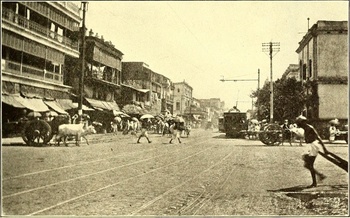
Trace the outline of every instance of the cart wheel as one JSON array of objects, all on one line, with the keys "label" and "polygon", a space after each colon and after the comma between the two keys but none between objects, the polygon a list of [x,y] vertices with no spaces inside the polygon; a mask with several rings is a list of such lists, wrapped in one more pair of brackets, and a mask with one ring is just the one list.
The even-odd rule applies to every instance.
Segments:
[{"label": "cart wheel", "polygon": [[42,120],[34,120],[25,124],[22,131],[22,138],[25,142],[27,145],[34,146],[41,146],[45,145],[50,141],[52,137],[52,133],[50,125],[46,122]]},{"label": "cart wheel", "polygon": [[259,137],[260,141],[267,145],[273,146],[274,145],[278,145],[282,143],[283,138],[282,131],[283,131],[281,127],[277,124],[270,124],[266,126],[263,132],[259,133]]}]

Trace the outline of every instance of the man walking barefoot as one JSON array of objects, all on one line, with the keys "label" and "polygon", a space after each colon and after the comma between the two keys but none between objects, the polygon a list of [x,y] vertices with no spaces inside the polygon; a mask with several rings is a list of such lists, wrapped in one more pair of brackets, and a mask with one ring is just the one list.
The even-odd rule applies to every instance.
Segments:
[{"label": "man walking barefoot", "polygon": [[142,121],[141,119],[141,133],[137,141],[137,143],[140,143],[140,139],[143,137],[145,137],[147,139],[148,143],[151,143],[150,139],[149,141],[148,133],[148,129],[151,123],[151,121],[147,119],[143,119]]},{"label": "man walking barefoot", "polygon": [[171,139],[169,143],[172,144],[172,140],[175,139],[175,140],[178,139],[178,142],[181,143],[180,137],[180,133],[181,133],[179,129],[180,122],[179,124],[179,122],[175,122],[170,128],[172,130],[170,130],[172,133]]},{"label": "man walking barefoot", "polygon": [[304,160],[304,167],[308,169],[310,171],[312,179],[312,184],[307,188],[316,187],[317,183],[316,176],[318,177],[320,181],[321,181],[326,178],[326,176],[314,169],[314,163],[316,158],[319,151],[319,146],[321,143],[323,150],[326,155],[328,152],[323,143],[322,140],[313,126],[309,124],[307,124],[307,118],[301,115],[295,119],[298,126],[304,129],[305,142],[307,143],[308,149],[308,153],[302,155],[302,159]]}]

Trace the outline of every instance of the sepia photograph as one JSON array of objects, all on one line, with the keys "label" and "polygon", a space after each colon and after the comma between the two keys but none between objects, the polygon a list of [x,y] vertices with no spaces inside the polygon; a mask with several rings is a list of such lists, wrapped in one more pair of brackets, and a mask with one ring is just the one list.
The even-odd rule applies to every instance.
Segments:
[{"label": "sepia photograph", "polygon": [[198,217],[319,216],[349,216],[348,132],[349,102],[349,37],[348,33],[349,1],[116,1],[7,1],[1,1],[1,47],[1,216],[119,217],[134,216],[160,217],[175,216]]}]

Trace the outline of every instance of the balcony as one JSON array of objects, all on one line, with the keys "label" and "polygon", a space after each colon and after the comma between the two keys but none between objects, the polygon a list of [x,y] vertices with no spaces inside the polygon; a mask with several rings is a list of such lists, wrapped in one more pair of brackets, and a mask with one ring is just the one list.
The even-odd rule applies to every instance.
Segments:
[{"label": "balcony", "polygon": [[120,80],[119,78],[115,76],[116,77],[111,77],[105,76],[104,77],[103,72],[93,71],[88,70],[87,72],[87,76],[86,78],[91,80],[103,83],[106,85],[117,86],[115,87],[120,87],[120,84],[117,82]]},{"label": "balcony", "polygon": [[2,70],[5,71],[9,72],[15,75],[18,75],[35,79],[42,80],[55,83],[58,84],[63,84],[63,75],[58,74],[53,72],[51,72],[31,66],[22,64],[15,62],[2,59]]},{"label": "balcony", "polygon": [[57,42],[66,47],[68,47],[74,50],[78,51],[78,42],[72,40],[64,36],[58,34],[32,21],[28,20],[24,17],[15,13],[12,11],[5,8],[3,8],[2,13],[2,18],[4,23],[8,23],[17,27],[24,30],[30,30],[42,36],[47,38],[49,40],[53,40]]}]

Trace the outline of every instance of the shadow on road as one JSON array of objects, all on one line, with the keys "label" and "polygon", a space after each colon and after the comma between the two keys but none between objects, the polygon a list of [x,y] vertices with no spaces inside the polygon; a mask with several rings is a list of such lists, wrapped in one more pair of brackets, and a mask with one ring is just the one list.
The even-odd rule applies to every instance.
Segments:
[{"label": "shadow on road", "polygon": [[305,186],[302,186],[298,185],[300,186],[296,186],[285,188],[273,190],[266,190],[269,192],[299,192],[305,189],[307,189],[307,186],[303,185]]},{"label": "shadow on road", "polygon": [[24,143],[3,143],[2,146],[16,146],[29,147],[33,147],[31,146],[30,146]]},{"label": "shadow on road", "polygon": [[226,137],[226,134],[221,134],[216,136],[212,137],[214,138],[219,139],[230,139]]},{"label": "shadow on road", "polygon": [[[298,185],[300,186],[296,186],[284,188],[273,190],[266,190],[269,192],[288,192],[286,193],[293,192],[297,192],[295,193],[301,192],[306,189],[312,189],[314,190],[315,188],[310,188],[306,185]],[[348,189],[348,185],[346,184],[339,184],[337,185],[320,185],[316,187],[317,188],[321,188],[322,190],[326,188],[331,190],[334,191],[347,191]]]}]

